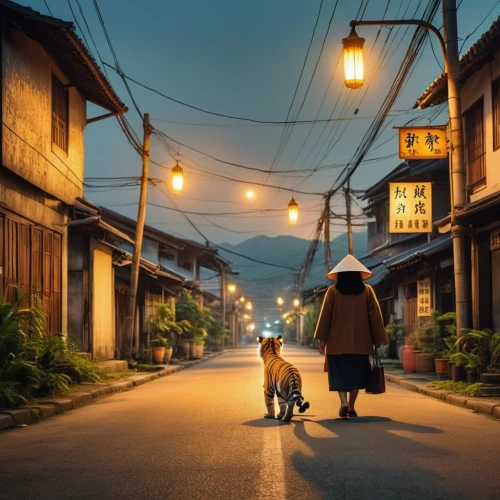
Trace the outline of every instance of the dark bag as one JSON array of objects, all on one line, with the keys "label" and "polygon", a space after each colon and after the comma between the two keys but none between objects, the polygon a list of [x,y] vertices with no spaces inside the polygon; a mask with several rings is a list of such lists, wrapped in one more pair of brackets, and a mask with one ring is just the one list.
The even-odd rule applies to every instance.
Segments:
[{"label": "dark bag", "polygon": [[385,382],[384,369],[379,357],[377,349],[374,346],[374,353],[372,361],[371,371],[371,375],[366,388],[366,393],[375,394],[381,394],[385,392]]}]

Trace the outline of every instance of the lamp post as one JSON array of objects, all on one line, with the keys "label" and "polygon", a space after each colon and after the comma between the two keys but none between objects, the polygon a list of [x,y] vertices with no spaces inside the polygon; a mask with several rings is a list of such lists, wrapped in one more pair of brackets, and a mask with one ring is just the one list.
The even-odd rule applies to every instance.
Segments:
[{"label": "lamp post", "polygon": [[236,309],[235,311],[234,295],[236,291],[236,285],[233,283],[228,283],[227,288],[230,298],[231,309],[230,314],[229,327],[231,334],[233,345],[235,345],[236,332],[236,328],[234,324],[235,323]]},{"label": "lamp post", "polygon": [[[418,25],[434,33],[438,38],[444,58],[444,71],[447,75],[448,94],[450,158],[451,231],[453,247],[456,319],[457,336],[461,338],[464,329],[469,327],[469,263],[467,258],[469,245],[469,231],[467,227],[457,224],[455,218],[455,212],[465,206],[466,200],[465,165],[464,159],[463,130],[459,81],[460,76],[458,44],[456,0],[442,0],[442,10],[444,34],[444,39],[438,29],[431,24],[421,20],[390,20],[368,21],[351,21],[352,30],[347,43],[348,48],[344,43],[344,50],[355,46],[357,51],[362,50],[363,43],[354,30],[354,26],[375,26]],[[345,54],[344,61],[351,61],[349,69],[345,75],[346,87],[353,80],[352,75],[362,75],[356,82],[358,89],[362,86],[363,71],[357,72],[359,64],[362,58],[349,57]],[[454,369],[453,380],[458,381],[460,377],[458,371]]]}]

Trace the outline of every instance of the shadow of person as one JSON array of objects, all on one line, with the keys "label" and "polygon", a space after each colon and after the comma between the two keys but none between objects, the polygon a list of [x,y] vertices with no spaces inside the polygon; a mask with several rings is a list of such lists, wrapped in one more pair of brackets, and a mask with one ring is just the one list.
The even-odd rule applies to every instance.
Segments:
[{"label": "shadow of person", "polygon": [[453,484],[453,476],[446,465],[442,468],[449,474],[440,474],[433,465],[440,462],[445,456],[449,465],[452,453],[430,443],[426,435],[443,433],[434,427],[409,424],[392,420],[386,417],[368,416],[349,420],[331,419],[318,421],[298,420],[294,422],[294,434],[305,446],[305,451],[296,451],[291,458],[292,466],[317,491],[321,491],[323,498],[334,499],[389,499],[420,500],[424,498],[440,499],[465,498],[459,488]]}]

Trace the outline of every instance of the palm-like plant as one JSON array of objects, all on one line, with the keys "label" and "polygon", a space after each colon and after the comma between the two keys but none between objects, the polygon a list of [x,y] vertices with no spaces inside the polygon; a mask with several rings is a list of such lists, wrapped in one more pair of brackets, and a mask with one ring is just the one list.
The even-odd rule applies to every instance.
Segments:
[{"label": "palm-like plant", "polygon": [[489,329],[483,330],[471,330],[458,339],[456,345],[460,350],[451,356],[450,360],[456,365],[465,367],[475,369],[480,373],[493,370],[500,360],[500,333],[495,333]]},{"label": "palm-like plant", "polygon": [[176,321],[175,316],[175,312],[166,304],[161,304],[157,306],[155,314],[150,318],[150,322],[153,328],[155,338],[152,340],[159,345],[168,348],[173,344],[174,336],[178,337],[189,331],[193,325],[187,320],[182,320]]}]

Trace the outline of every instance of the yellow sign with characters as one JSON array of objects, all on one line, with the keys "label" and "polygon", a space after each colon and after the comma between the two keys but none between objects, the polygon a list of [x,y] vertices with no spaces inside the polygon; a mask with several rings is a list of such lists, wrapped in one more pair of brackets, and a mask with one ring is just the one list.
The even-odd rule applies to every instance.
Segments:
[{"label": "yellow sign with characters", "polygon": [[402,182],[400,183],[389,183],[389,233],[421,233],[432,232],[432,182]]},{"label": "yellow sign with characters", "polygon": [[447,158],[447,146],[446,127],[442,126],[436,127],[431,126],[427,127],[396,127],[399,131],[399,159],[426,159]]},{"label": "yellow sign with characters", "polygon": [[432,303],[431,296],[432,298],[431,287],[431,278],[427,277],[417,281],[417,316],[422,317],[431,316]]}]

